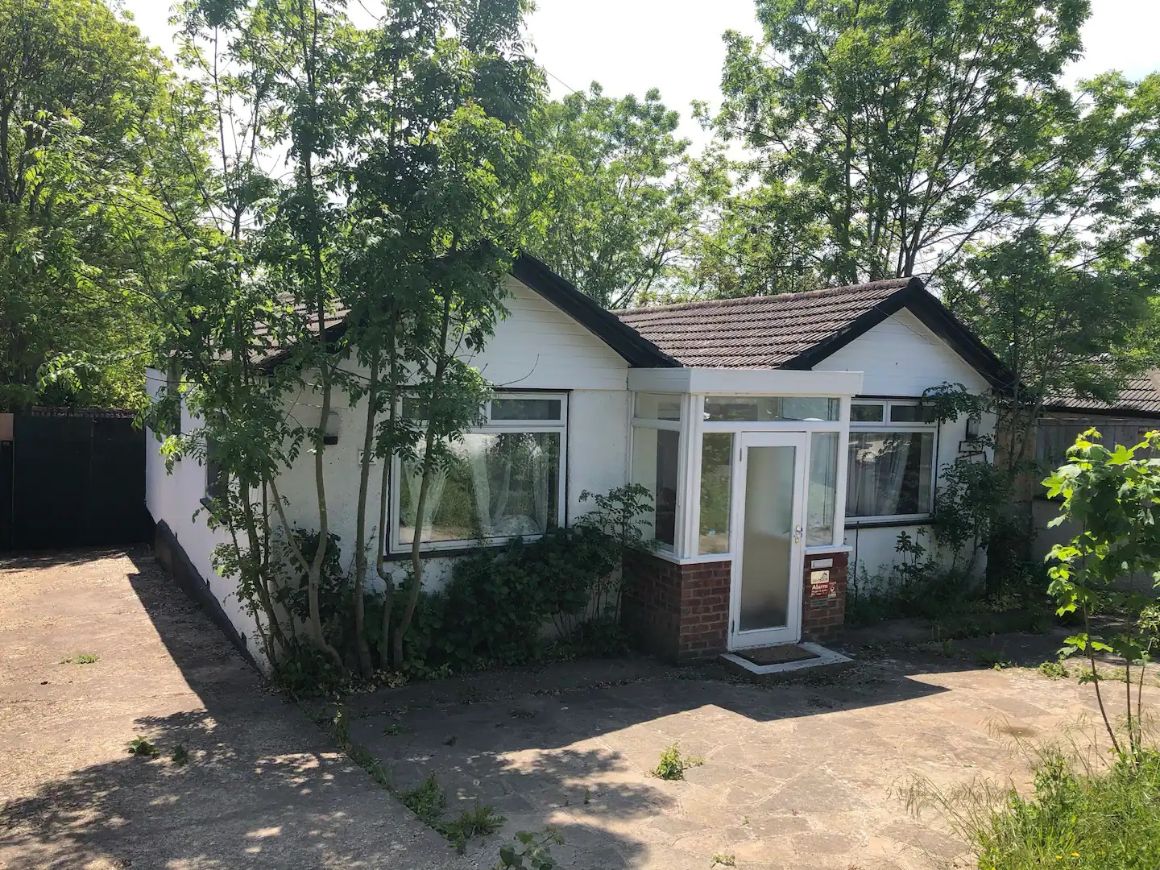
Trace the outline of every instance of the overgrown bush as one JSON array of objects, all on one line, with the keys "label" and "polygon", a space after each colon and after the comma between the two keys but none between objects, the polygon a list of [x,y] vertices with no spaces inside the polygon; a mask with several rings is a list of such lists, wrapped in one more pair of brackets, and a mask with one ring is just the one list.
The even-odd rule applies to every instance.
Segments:
[{"label": "overgrown bush", "polygon": [[1160,790],[1160,754],[1147,751],[1135,767],[1121,760],[1105,772],[1076,771],[1061,754],[1049,754],[1041,761],[1036,772],[1034,794],[1024,799],[1012,791],[1004,807],[992,813],[974,833],[980,870],[1029,870],[1046,867],[1064,867],[1079,870],[1112,870],[1116,868],[1160,868],[1160,812],[1156,803]]}]

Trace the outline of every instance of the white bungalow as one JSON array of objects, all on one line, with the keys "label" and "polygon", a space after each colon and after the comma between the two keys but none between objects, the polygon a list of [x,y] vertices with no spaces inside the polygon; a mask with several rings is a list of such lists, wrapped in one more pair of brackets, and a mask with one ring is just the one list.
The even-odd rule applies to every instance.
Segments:
[{"label": "white bungalow", "polygon": [[[636,581],[626,597],[625,620],[642,645],[679,660],[780,643],[825,639],[843,624],[847,572],[855,566],[873,572],[892,563],[898,531],[916,533],[932,520],[940,467],[973,448],[978,422],[928,423],[919,402],[924,390],[951,381],[978,393],[1004,387],[1003,365],[916,279],[900,279],[786,295],[683,304],[610,314],[534,258],[518,258],[507,281],[507,313],[484,350],[469,360],[496,389],[483,424],[457,446],[465,461],[438,483],[432,505],[420,522],[406,468],[392,469],[386,559],[403,560],[417,532],[431,558],[430,582],[440,584],[456,554],[477,546],[477,530],[492,544],[572,523],[586,508],[579,495],[637,481],[654,493],[655,511],[649,521],[657,549],[636,557]],[[146,505],[158,527],[159,551],[198,583],[244,639],[253,627],[211,565],[215,536],[195,514],[208,486],[206,468],[187,458],[169,474],[156,450],[149,450]],[[358,443],[357,408],[338,407],[331,427],[338,440],[326,450],[332,529],[342,540],[344,565],[352,560]],[[292,522],[313,528],[312,461],[307,455],[281,482]],[[528,449],[497,462],[494,445],[511,433],[527,434]],[[294,411],[302,421],[319,411],[304,403]],[[149,384],[164,385],[164,376],[152,371]]]}]

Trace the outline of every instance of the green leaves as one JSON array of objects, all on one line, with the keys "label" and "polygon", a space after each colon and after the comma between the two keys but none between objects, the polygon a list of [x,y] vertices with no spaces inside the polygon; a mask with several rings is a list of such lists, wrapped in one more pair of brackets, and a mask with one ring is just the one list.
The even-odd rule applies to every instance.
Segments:
[{"label": "green leaves", "polygon": [[540,151],[535,180],[526,193],[530,208],[544,227],[543,237],[534,241],[531,250],[605,307],[623,307],[646,300],[651,289],[672,272],[698,221],[706,193],[687,155],[688,141],[677,137],[678,114],[665,106],[655,88],[640,99],[632,95],[617,99],[605,96],[599,84],[593,83],[588,92],[577,92],[545,106],[536,119],[534,136]]}]

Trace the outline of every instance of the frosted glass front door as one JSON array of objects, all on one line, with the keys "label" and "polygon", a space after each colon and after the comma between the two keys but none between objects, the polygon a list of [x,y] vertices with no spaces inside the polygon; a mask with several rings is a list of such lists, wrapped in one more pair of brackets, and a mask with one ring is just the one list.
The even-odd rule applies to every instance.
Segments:
[{"label": "frosted glass front door", "polygon": [[745,631],[784,627],[787,623],[793,530],[795,448],[787,446],[748,448],[739,629]]},{"label": "frosted glass front door", "polygon": [[736,532],[733,586],[734,611],[731,647],[742,648],[799,640],[800,630],[801,585],[804,506],[805,436],[794,433],[743,433],[742,438],[742,460],[738,473],[735,512],[739,522]]}]

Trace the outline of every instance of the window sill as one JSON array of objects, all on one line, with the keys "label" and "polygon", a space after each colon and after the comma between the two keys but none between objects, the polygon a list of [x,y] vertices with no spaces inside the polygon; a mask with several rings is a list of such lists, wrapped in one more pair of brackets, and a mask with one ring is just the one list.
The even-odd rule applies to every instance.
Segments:
[{"label": "window sill", "polygon": [[934,521],[933,515],[920,515],[918,516],[891,518],[883,518],[879,519],[873,518],[855,520],[847,519],[844,527],[848,530],[854,529],[883,528],[932,525]]},{"label": "window sill", "polygon": [[[504,548],[518,538],[514,537],[498,540],[458,544],[442,547],[420,547],[420,556],[424,558],[461,556],[485,550]],[[409,560],[412,556],[411,550],[408,545],[407,549],[386,552],[383,556],[383,562],[393,562]],[[541,540],[542,535],[523,536],[522,540],[526,543]]]}]

